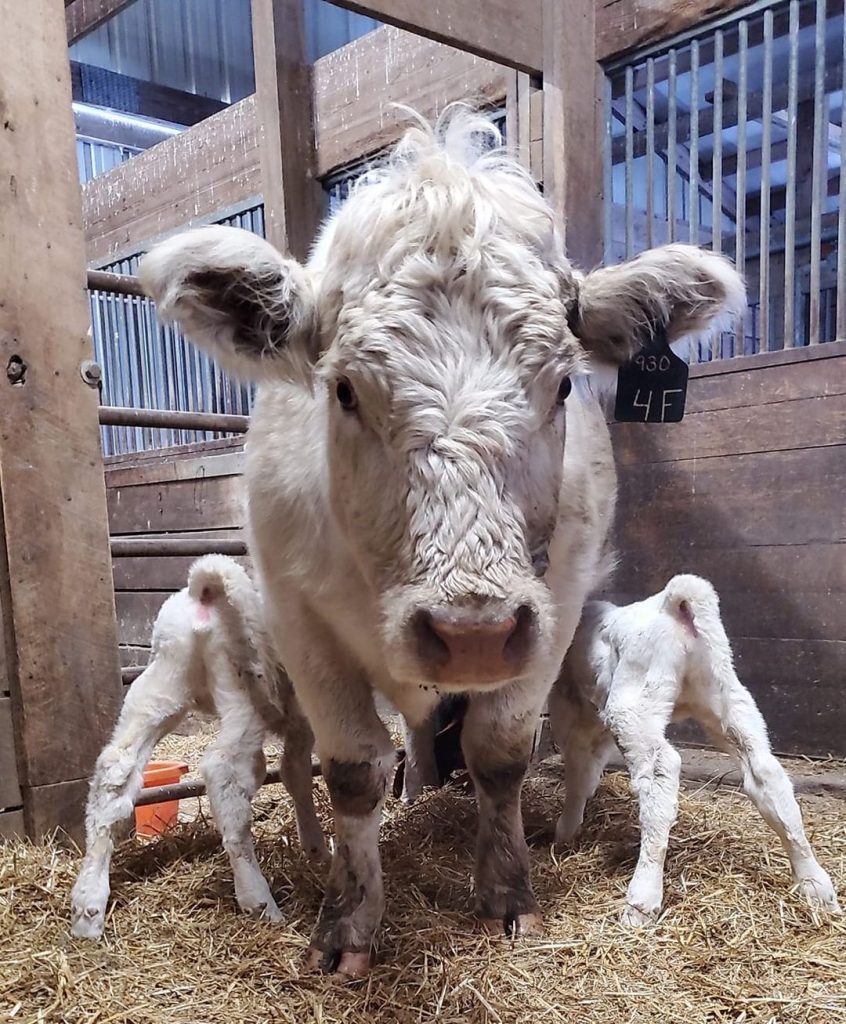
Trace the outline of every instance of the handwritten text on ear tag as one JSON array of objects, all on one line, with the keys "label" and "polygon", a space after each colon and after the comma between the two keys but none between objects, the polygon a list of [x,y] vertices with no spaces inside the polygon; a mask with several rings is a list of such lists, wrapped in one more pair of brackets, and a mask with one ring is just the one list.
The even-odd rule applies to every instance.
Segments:
[{"label": "handwritten text on ear tag", "polygon": [[633,359],[619,367],[614,417],[617,422],[640,422],[659,423],[680,422],[684,414],[689,368],[687,364],[670,349],[665,333],[655,336]]}]

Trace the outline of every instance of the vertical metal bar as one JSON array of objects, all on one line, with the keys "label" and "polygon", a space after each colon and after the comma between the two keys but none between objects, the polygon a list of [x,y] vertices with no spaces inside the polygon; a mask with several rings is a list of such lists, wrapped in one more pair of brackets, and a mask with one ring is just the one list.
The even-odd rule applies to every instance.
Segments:
[{"label": "vertical metal bar", "polygon": [[677,160],[677,56],[676,50],[671,50],[669,54],[668,83],[668,134],[667,157],[667,201],[668,223],[668,242],[674,242],[676,234],[676,194]]},{"label": "vertical metal bar", "polygon": [[846,339],[846,126],[843,122],[846,109],[846,10],[844,10],[841,61],[843,76],[841,84],[841,124],[839,158],[839,182],[836,277],[836,323],[835,336],[837,340]]},{"label": "vertical metal bar", "polygon": [[[712,172],[712,196],[711,225],[712,249],[716,252],[722,252],[722,178],[723,168],[722,164],[723,150],[722,128],[723,116],[723,74],[724,38],[722,30],[717,29],[715,33],[714,48],[713,137]],[[722,334],[715,334],[712,341],[711,356],[715,359],[722,357]]]},{"label": "vertical metal bar", "polygon": [[[604,246],[605,262],[609,264],[613,263],[613,222],[614,203],[613,184],[612,142],[611,138],[612,126],[612,85],[610,76],[605,76],[603,95],[605,132],[604,151]],[[251,228],[258,233],[263,234],[260,218],[256,216],[252,218]]]},{"label": "vertical metal bar", "polygon": [[796,180],[798,113],[797,103],[799,40],[799,0],[791,0],[789,10],[789,29],[788,97],[787,120],[787,165],[785,223],[783,348],[794,347],[796,336],[795,311],[795,237],[796,215]]},{"label": "vertical metal bar", "polygon": [[816,0],[815,45],[814,116],[811,216],[811,260],[809,305],[810,309],[809,344],[816,344],[820,339],[821,259],[821,209],[822,205],[821,186],[823,177],[827,178],[828,128],[824,89],[825,53],[826,0]]},{"label": "vertical metal bar", "polygon": [[699,244],[699,175],[698,171],[699,137],[699,40],[693,40],[690,45],[691,51],[690,90],[690,135],[689,158],[689,241],[694,244]]},{"label": "vertical metal bar", "polygon": [[647,248],[651,248],[654,244],[654,170],[655,148],[654,144],[655,110],[654,101],[655,83],[654,58],[648,58],[646,72],[647,83],[646,114],[646,207],[647,226],[646,239]]},{"label": "vertical metal bar", "polygon": [[[744,19],[738,23],[738,53],[739,61],[738,84],[736,199],[735,250],[735,262],[740,273],[745,275],[746,247],[746,198],[747,98],[748,70],[748,22]],[[743,355],[745,351],[745,318],[742,313],[738,318],[735,355]]]},{"label": "vertical metal bar", "polygon": [[773,13],[771,8],[764,12],[763,85],[762,136],[762,154],[760,200],[759,292],[760,324],[760,338],[759,351],[767,351],[769,347],[770,308],[770,231],[772,104],[772,91],[773,71],[772,64],[773,42]]},{"label": "vertical metal bar", "polygon": [[723,146],[722,133],[723,111],[723,72],[724,38],[722,30],[715,31],[714,52],[714,73],[715,79],[713,99],[713,137],[712,176],[712,247],[715,252],[722,252],[722,166]]},{"label": "vertical metal bar", "polygon": [[631,258],[634,253],[633,166],[633,69],[632,65],[627,65],[625,71],[625,243],[625,249],[626,259]]}]

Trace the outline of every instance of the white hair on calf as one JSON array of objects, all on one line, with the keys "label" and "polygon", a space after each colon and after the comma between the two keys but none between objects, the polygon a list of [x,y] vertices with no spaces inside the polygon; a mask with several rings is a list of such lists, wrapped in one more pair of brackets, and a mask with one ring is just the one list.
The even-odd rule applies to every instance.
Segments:
[{"label": "white hair on calf", "polygon": [[731,754],[741,768],[744,790],[784,845],[799,890],[811,907],[837,913],[840,909],[830,877],[817,861],[804,832],[801,814],[788,776],[771,751],[764,720],[753,699],[735,673],[730,645],[720,616],[718,595],[709,582],[694,575],[677,575],[657,595],[621,608],[607,602],[589,602],[550,698],[550,719],[554,737],[565,760],[566,792],[564,807],[556,828],[557,842],[570,842],[581,828],[586,802],[594,792],[615,742],[622,750],[639,803],[642,844],[636,870],[628,888],[622,919],[628,925],[641,925],[659,915],[663,900],[663,870],[670,831],[676,817],[681,759],[664,734],[669,721],[691,717],[700,722],[714,742]]}]

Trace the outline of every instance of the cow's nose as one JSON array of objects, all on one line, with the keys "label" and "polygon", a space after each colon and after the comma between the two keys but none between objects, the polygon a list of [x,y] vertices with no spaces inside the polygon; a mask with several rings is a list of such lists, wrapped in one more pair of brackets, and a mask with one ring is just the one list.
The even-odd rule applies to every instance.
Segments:
[{"label": "cow's nose", "polygon": [[527,657],[533,630],[534,614],[528,605],[521,605],[515,612],[490,615],[468,614],[462,610],[443,609],[423,610],[419,612],[415,623],[420,654],[429,673],[439,683],[469,686],[495,682],[512,678],[519,673]]}]

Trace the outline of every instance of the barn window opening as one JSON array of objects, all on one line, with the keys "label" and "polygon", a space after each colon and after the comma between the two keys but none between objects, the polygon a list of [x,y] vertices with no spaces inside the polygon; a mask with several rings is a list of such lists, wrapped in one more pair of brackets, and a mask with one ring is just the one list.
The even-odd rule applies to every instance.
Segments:
[{"label": "barn window opening", "polygon": [[846,183],[840,173],[846,148],[842,131],[843,99],[846,88],[846,37],[843,0],[783,0],[754,3],[707,25],[606,66],[606,260],[617,263],[653,246],[673,241],[692,242],[731,256],[746,277],[750,304],[744,319],[709,343],[691,344],[690,361],[705,361],[827,342],[846,337],[846,254],[840,242],[846,233]]}]

